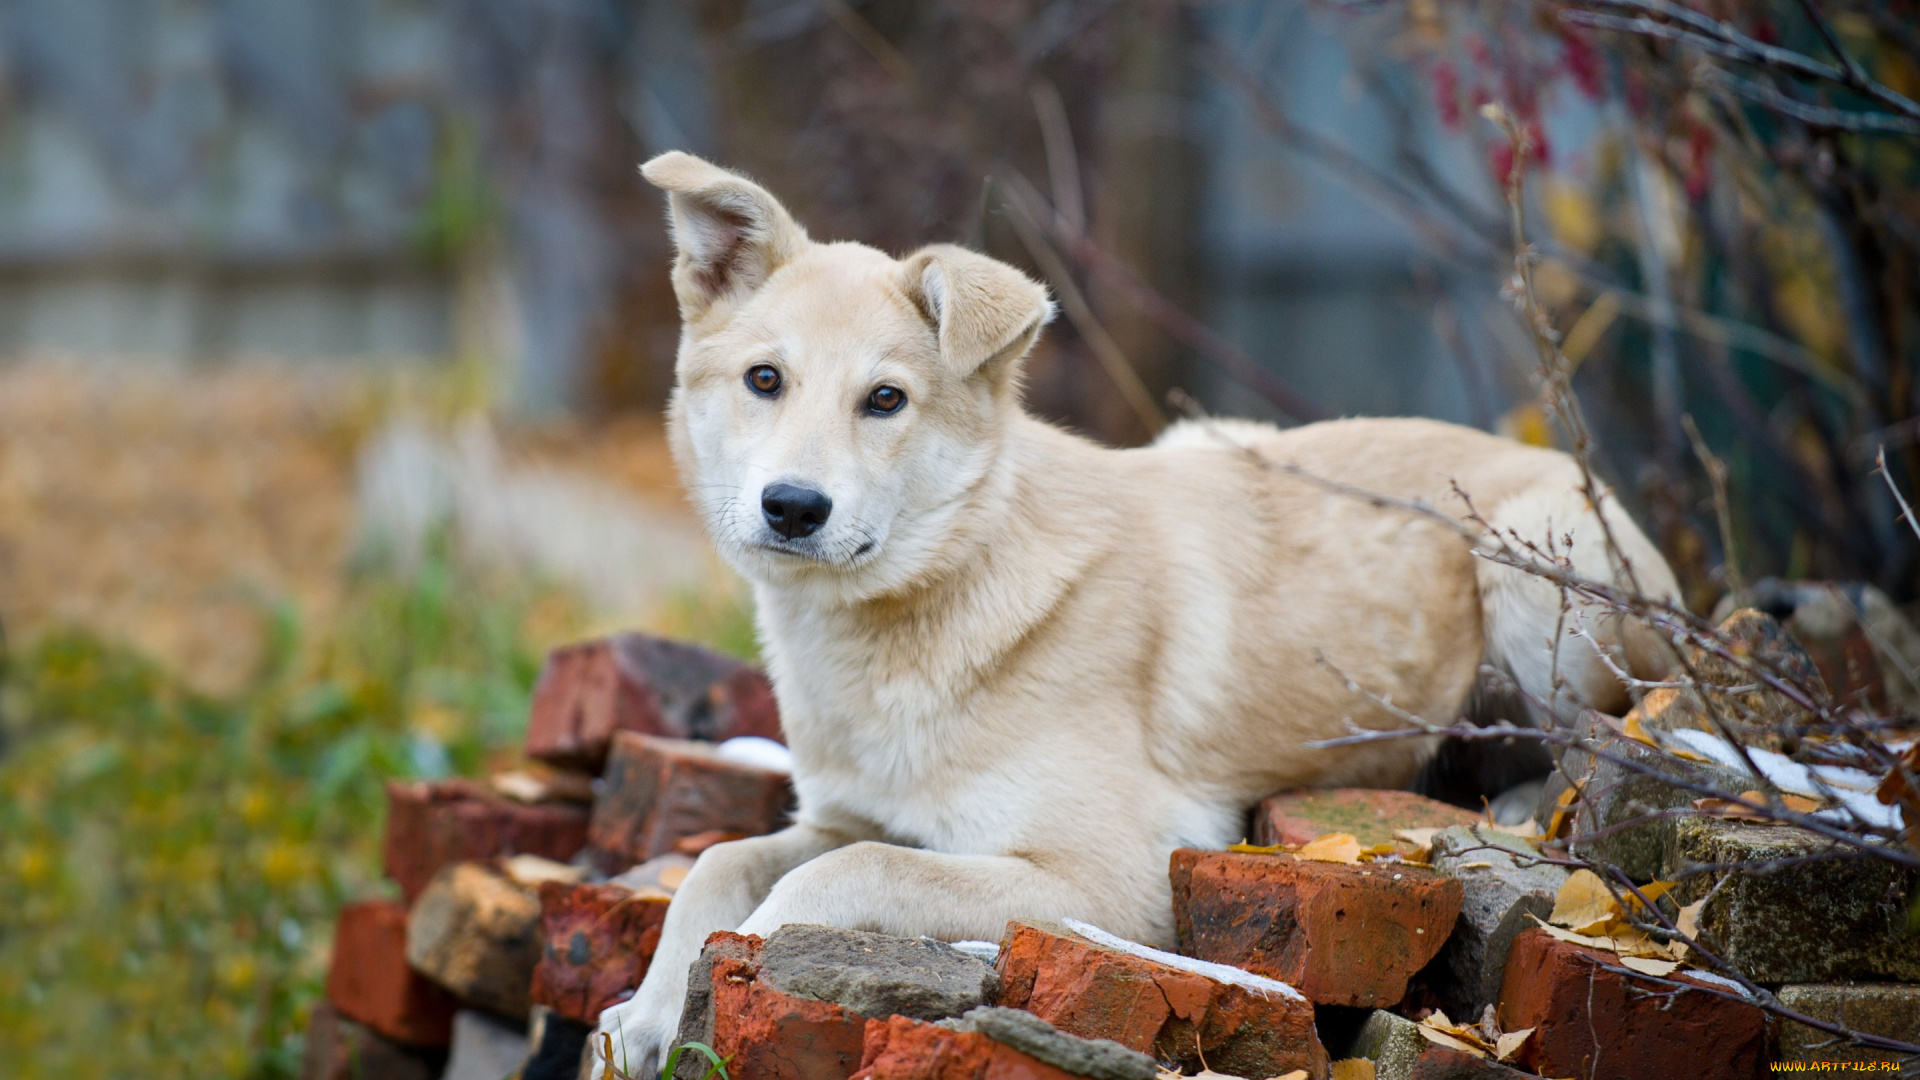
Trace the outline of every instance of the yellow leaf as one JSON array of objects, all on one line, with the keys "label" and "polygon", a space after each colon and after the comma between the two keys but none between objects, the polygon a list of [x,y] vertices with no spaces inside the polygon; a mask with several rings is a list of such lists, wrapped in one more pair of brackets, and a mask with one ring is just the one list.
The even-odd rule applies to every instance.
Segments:
[{"label": "yellow leaf", "polygon": [[1305,1069],[1296,1069],[1277,1077],[1269,1078],[1269,1080],[1308,1080],[1309,1074]]},{"label": "yellow leaf", "polygon": [[1791,793],[1782,793],[1781,800],[1787,809],[1804,814],[1813,813],[1824,808],[1823,801]]},{"label": "yellow leaf", "polygon": [[1553,910],[1548,921],[1580,933],[1594,933],[1622,914],[1618,904],[1600,877],[1589,870],[1581,869],[1572,873],[1558,892]]},{"label": "yellow leaf", "polygon": [[1273,854],[1281,851],[1286,845],[1278,844],[1261,846],[1243,842],[1230,845],[1226,850],[1238,853],[1261,854]]},{"label": "yellow leaf", "polygon": [[1376,1080],[1376,1070],[1374,1061],[1366,1058],[1350,1058],[1332,1062],[1330,1080]]},{"label": "yellow leaf", "polygon": [[1647,745],[1658,748],[1659,744],[1646,732],[1637,711],[1628,713],[1624,723],[1624,734],[1629,738]]},{"label": "yellow leaf", "polygon": [[1697,938],[1699,931],[1699,920],[1706,901],[1703,899],[1679,908],[1675,922],[1676,927],[1681,934],[1689,938]]},{"label": "yellow leaf", "polygon": [[1509,1062],[1533,1032],[1535,1028],[1531,1027],[1501,1034],[1496,1041],[1496,1060],[1503,1062]]},{"label": "yellow leaf", "polygon": [[1558,838],[1567,820],[1569,809],[1578,797],[1578,789],[1570,785],[1557,797],[1556,807],[1544,832],[1544,836],[1550,840]]},{"label": "yellow leaf", "polygon": [[1622,956],[1620,963],[1631,970],[1652,976],[1661,977],[1671,974],[1679,965],[1678,961],[1635,956]]},{"label": "yellow leaf", "polygon": [[1344,864],[1356,864],[1360,862],[1361,849],[1354,835],[1345,833],[1333,833],[1321,837],[1302,846],[1296,854],[1299,859]]},{"label": "yellow leaf", "polygon": [[1585,935],[1551,925],[1530,914],[1529,918],[1533,919],[1542,929],[1555,939],[1578,945],[1610,951],[1612,943],[1610,938]]}]

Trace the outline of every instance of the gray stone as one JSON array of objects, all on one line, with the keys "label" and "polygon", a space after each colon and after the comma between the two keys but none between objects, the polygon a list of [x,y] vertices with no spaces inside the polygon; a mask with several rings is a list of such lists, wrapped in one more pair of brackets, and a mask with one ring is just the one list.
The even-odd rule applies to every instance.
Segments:
[{"label": "gray stone", "polygon": [[[1904,984],[1806,984],[1781,987],[1777,995],[1781,1005],[1814,1018],[1837,1023],[1852,1030],[1920,1045],[1920,986]],[[1832,1034],[1791,1021],[1782,1021],[1779,1036],[1779,1060],[1787,1062],[1900,1063],[1899,1077],[1920,1077],[1920,1062],[1904,1061],[1900,1054],[1837,1042]]]},{"label": "gray stone", "polygon": [[761,978],[780,992],[832,1002],[868,1017],[904,1016],[929,1021],[959,1015],[989,1002],[998,992],[998,977],[993,967],[944,943],[924,938],[906,938],[814,925],[791,925],[776,930],[767,939],[759,961]]},{"label": "gray stone", "polygon": [[443,1080],[500,1080],[518,1075],[529,1055],[530,1046],[525,1027],[476,1010],[461,1010],[455,1014],[450,1057]]},{"label": "gray stone", "polygon": [[1920,937],[1907,926],[1920,874],[1887,861],[1849,857],[1852,850],[1790,826],[1695,817],[1676,821],[1674,865],[1680,872],[1711,865],[1749,864],[1832,855],[1836,858],[1771,868],[1735,869],[1689,875],[1674,892],[1682,905],[1706,898],[1699,922],[1701,943],[1758,983],[1807,983],[1862,979],[1920,980]]},{"label": "gray stone", "polygon": [[1043,1062],[1073,1074],[1103,1080],[1154,1080],[1159,1071],[1155,1059],[1109,1040],[1082,1039],[1059,1031],[1042,1019],[1022,1010],[993,1007],[982,1007],[970,1011],[960,1018],[941,1021],[942,1026],[965,1032],[977,1032]]},{"label": "gray stone", "polygon": [[1374,1063],[1376,1080],[1406,1080],[1412,1073],[1421,1056],[1432,1043],[1419,1033],[1415,1022],[1385,1010],[1376,1010],[1362,1026],[1349,1056],[1369,1059]]},{"label": "gray stone", "polygon": [[1432,847],[1433,866],[1462,883],[1464,900],[1453,931],[1429,972],[1444,972],[1446,977],[1428,983],[1450,1016],[1478,1017],[1485,1006],[1496,1003],[1513,937],[1534,925],[1528,914],[1544,919],[1551,913],[1557,892],[1569,874],[1560,867],[1532,861],[1534,853],[1524,840],[1490,829],[1474,830],[1456,826],[1435,836]]}]

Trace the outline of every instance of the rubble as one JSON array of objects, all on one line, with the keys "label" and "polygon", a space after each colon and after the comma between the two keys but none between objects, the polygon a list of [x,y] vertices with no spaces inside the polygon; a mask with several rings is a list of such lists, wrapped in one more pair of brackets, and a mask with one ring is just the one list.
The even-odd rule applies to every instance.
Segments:
[{"label": "rubble", "polygon": [[638,891],[616,884],[553,882],[539,885],[539,960],[532,974],[530,1000],[537,1005],[548,1006],[560,1016],[584,1024],[594,1024],[602,1010],[627,996],[643,979],[656,947],[670,897],[661,890]]},{"label": "rubble", "polygon": [[1553,909],[1555,897],[1567,877],[1567,870],[1531,859],[1536,853],[1525,841],[1492,829],[1471,830],[1456,825],[1436,835],[1431,842],[1431,859],[1435,868],[1460,882],[1464,894],[1461,909],[1450,936],[1434,962],[1447,977],[1430,980],[1430,990],[1449,1015],[1472,1017],[1497,1000],[1511,943],[1519,933],[1536,925],[1529,916],[1544,920]]},{"label": "rubble", "polygon": [[861,1065],[853,1080],[1067,1080],[1074,1077],[1090,1077],[1096,1080],[1151,1080],[1156,1074],[1153,1060],[1110,1043],[1105,1045],[1060,1034],[1046,1024],[1011,1010],[981,1009],[955,1021],[932,1024],[900,1016],[867,1022]]},{"label": "rubble", "polygon": [[412,969],[406,962],[407,911],[401,904],[384,900],[372,900],[345,905],[338,918],[326,986],[327,998],[341,1015],[398,1042],[427,1047],[445,1047],[450,1044],[456,1003],[447,992]]},{"label": "rubble", "polygon": [[1386,1010],[1375,1010],[1363,1025],[1351,1050],[1352,1056],[1372,1062],[1374,1080],[1521,1080],[1529,1075],[1512,1066],[1437,1044],[1421,1033],[1420,1024]]},{"label": "rubble", "polygon": [[714,832],[755,835],[773,832],[785,824],[793,798],[787,774],[723,757],[708,743],[618,732],[614,736],[600,793],[594,805],[588,835],[597,856],[608,869],[621,868],[673,852],[677,841]]},{"label": "rubble", "polygon": [[1404,996],[1409,979],[1435,957],[1454,927],[1464,895],[1460,882],[1435,871],[1405,863],[1345,864],[1304,860],[1288,854],[1256,854],[1179,849],[1173,854],[1171,870],[1176,926],[1183,954],[1235,966],[1288,983],[1318,1005],[1392,1006]]},{"label": "rubble", "polygon": [[388,877],[398,884],[410,904],[441,869],[452,863],[517,854],[531,854],[562,862],[572,859],[587,843],[588,808],[564,799],[534,804],[512,800],[475,781],[454,780],[388,783],[388,815],[384,846],[384,868]]},{"label": "rubble", "polygon": [[526,747],[527,755],[538,760],[600,772],[616,731],[717,743],[739,735],[780,739],[778,710],[765,676],[752,667],[695,645],[634,633],[625,633],[555,649],[548,657],[535,688]]},{"label": "rubble", "polygon": [[404,956],[408,964],[466,1002],[524,1022],[531,1008],[529,988],[540,953],[539,931],[541,908],[536,889],[506,873],[497,863],[458,863],[443,870],[422,893],[407,923]]}]

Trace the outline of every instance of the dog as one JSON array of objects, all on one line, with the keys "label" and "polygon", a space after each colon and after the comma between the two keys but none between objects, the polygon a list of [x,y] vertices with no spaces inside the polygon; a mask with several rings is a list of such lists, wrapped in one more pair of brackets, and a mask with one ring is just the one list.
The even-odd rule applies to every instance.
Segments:
[{"label": "dog", "polygon": [[[1275,790],[1319,786],[1403,786],[1431,751],[1430,738],[1309,750],[1312,741],[1405,725],[1404,713],[1451,722],[1487,662],[1537,696],[1618,712],[1627,702],[1616,668],[1659,677],[1668,645],[1644,625],[1564,607],[1552,583],[1477,556],[1457,528],[1403,502],[1448,505],[1456,482],[1494,528],[1556,548],[1581,573],[1676,600],[1672,571],[1610,494],[1590,506],[1572,458],[1461,427],[1420,419],[1343,419],[1286,430],[1244,421],[1181,422],[1144,449],[1108,449],[1025,414],[1020,401],[1021,365],[1055,311],[1046,289],[1013,267],[962,247],[934,244],[900,259],[858,243],[816,243],[762,186],[698,158],[674,151],[645,163],[643,177],[666,192],[676,254],[671,277],[684,323],[668,415],[670,446],[690,497],[721,555],[751,583],[760,640],[792,753],[798,809],[789,828],[707,849],[678,890],[643,985],[600,1020],[628,1069],[655,1070],[676,1035],[691,962],[712,930],[764,935],[785,924],[809,923],[947,940],[998,939],[1009,919],[1074,917],[1155,947],[1175,945],[1167,861],[1175,847],[1217,848],[1243,838],[1249,806]],[[1626,559],[1610,558],[1600,513]]]}]

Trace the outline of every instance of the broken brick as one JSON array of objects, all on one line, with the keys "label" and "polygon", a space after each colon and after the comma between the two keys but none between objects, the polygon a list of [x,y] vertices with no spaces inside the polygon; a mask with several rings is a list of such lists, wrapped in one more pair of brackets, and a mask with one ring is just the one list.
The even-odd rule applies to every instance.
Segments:
[{"label": "broken brick", "polygon": [[456,1002],[446,991],[412,969],[406,962],[407,909],[397,901],[371,900],[345,905],[338,918],[326,987],[327,998],[343,1016],[366,1025],[385,1037],[420,1046],[445,1048],[450,1042]]},{"label": "broken brick", "polygon": [[606,759],[614,732],[625,731],[671,738],[689,738],[717,742],[742,735],[781,739],[777,707],[764,674],[744,663],[697,646],[636,633],[625,633],[554,649],[549,655],[535,688],[526,746],[528,757],[598,772]]},{"label": "broken brick", "polygon": [[[865,1018],[843,1006],[782,991],[760,976],[759,961],[764,944],[760,938],[721,931],[709,936],[701,954],[690,970],[686,1001],[676,1045],[694,1041],[703,1042],[728,1061],[728,1074],[745,1080],[843,1080],[861,1064]],[[686,1054],[680,1061],[679,1080],[702,1080],[708,1063],[703,1055]]]},{"label": "broken brick", "polygon": [[586,845],[589,810],[571,802],[528,804],[507,799],[474,780],[454,780],[388,783],[388,815],[384,847],[384,869],[399,886],[410,904],[442,868],[453,863],[516,854],[533,854],[564,863]]},{"label": "broken brick", "polygon": [[1041,1061],[978,1032],[963,1032],[898,1016],[868,1021],[860,1070],[849,1080],[1069,1080],[1077,1075]]},{"label": "broken brick", "polygon": [[424,889],[409,918],[405,940],[405,961],[464,1001],[524,1022],[530,1011],[529,987],[540,952],[538,936],[541,910],[536,889],[488,863],[466,862],[447,867]]},{"label": "broken brick", "polygon": [[641,983],[656,947],[668,904],[666,895],[639,893],[619,885],[549,881],[539,886],[541,953],[532,977],[531,998],[534,1003],[549,1006],[561,1017],[587,1024],[596,1022],[602,1010],[620,1000]]},{"label": "broken brick", "polygon": [[1197,1071],[1202,1059],[1217,1071],[1248,1077],[1278,1076],[1302,1067],[1315,1076],[1324,1074],[1329,1060],[1315,1033],[1313,1005],[1305,998],[1258,978],[1233,979],[1229,973],[1199,971],[1204,965],[1177,956],[1163,962],[1093,941],[1062,924],[1013,922],[1002,940],[998,963],[1002,986],[999,1004],[1029,1011],[1062,1031],[1085,1038],[1106,1039]]},{"label": "broken brick", "polygon": [[679,840],[715,831],[761,836],[784,825],[793,799],[788,775],[723,758],[707,743],[618,732],[607,761],[603,790],[594,806],[589,829],[589,841],[609,872],[673,851]]},{"label": "broken brick", "polygon": [[1405,995],[1408,979],[1428,963],[1446,941],[1462,906],[1461,883],[1429,869],[1400,863],[1344,864],[1300,860],[1285,854],[1268,855],[1181,849],[1172,853],[1171,868],[1176,927],[1183,954],[1234,966],[1289,983],[1317,1004],[1382,1007],[1395,1004]]},{"label": "broken brick", "polygon": [[323,1001],[314,1007],[306,1030],[301,1075],[303,1080],[439,1080],[448,1056],[444,1049],[411,1046],[386,1037],[368,1027],[342,1016],[335,1007]]},{"label": "broken brick", "polygon": [[1252,814],[1250,834],[1255,845],[1302,844],[1332,833],[1352,834],[1363,848],[1390,843],[1398,830],[1484,824],[1486,819],[1479,813],[1405,791],[1349,788],[1293,791],[1270,796],[1257,805]]},{"label": "broken brick", "polygon": [[1497,1016],[1502,1031],[1533,1030],[1516,1055],[1517,1063],[1544,1076],[1684,1076],[1706,1080],[1750,1080],[1764,1070],[1768,1033],[1767,1015],[1730,985],[1720,986],[1682,969],[1663,979],[1626,972],[1613,954],[1561,941],[1538,928],[1518,935],[1510,953]]}]

